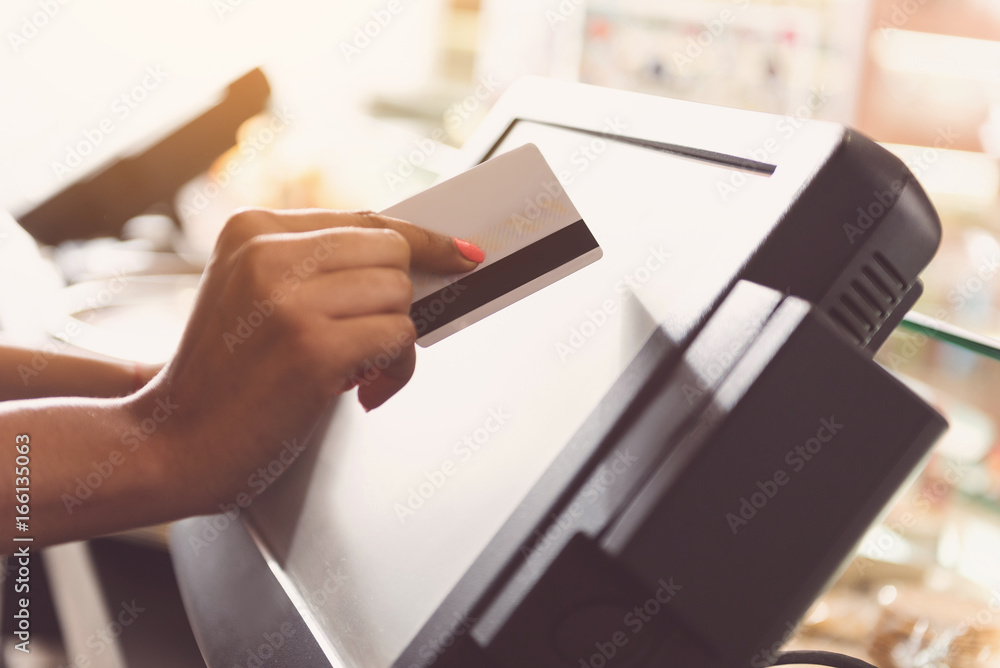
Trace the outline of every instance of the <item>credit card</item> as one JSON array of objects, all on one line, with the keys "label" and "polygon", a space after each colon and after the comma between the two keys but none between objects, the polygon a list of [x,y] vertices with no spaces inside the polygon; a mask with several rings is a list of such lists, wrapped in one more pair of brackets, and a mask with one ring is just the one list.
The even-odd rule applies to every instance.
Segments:
[{"label": "credit card", "polygon": [[446,235],[471,241],[485,251],[485,260],[474,270],[464,274],[444,276],[412,271],[414,295],[410,313],[417,330],[417,344],[429,346],[598,260],[602,255],[601,248],[535,144],[528,144],[496,157],[380,212]]}]

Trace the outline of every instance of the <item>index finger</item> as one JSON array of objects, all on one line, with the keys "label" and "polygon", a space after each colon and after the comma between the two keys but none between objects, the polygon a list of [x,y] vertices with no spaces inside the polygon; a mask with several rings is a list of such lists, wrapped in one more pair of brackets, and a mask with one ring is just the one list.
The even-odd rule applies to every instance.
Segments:
[{"label": "index finger", "polygon": [[390,229],[395,230],[403,236],[411,247],[411,265],[413,269],[444,274],[464,273],[470,271],[483,261],[485,255],[478,247],[466,241],[437,233],[402,220],[367,211],[340,212],[311,209],[281,212],[284,221],[292,231],[311,231],[335,227],[349,226]]}]

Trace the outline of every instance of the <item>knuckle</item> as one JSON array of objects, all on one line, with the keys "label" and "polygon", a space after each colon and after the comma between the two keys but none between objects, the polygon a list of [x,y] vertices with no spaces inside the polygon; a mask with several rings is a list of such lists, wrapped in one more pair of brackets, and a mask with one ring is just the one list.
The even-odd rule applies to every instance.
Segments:
[{"label": "knuckle", "polygon": [[408,273],[400,269],[391,269],[391,273],[395,282],[396,287],[404,292],[408,295],[412,293],[413,287],[412,281]]},{"label": "knuckle", "polygon": [[254,286],[260,289],[268,288],[272,282],[272,258],[271,245],[264,238],[257,236],[245,241],[238,251],[238,264]]},{"label": "knuckle", "polygon": [[365,209],[361,210],[356,210],[351,212],[358,224],[362,227],[370,228],[371,227],[384,227],[384,217],[371,210]]},{"label": "knuckle", "polygon": [[398,269],[389,269],[387,277],[387,281],[392,294],[398,299],[398,304],[399,308],[408,310],[413,294],[413,285],[408,273]]},{"label": "knuckle", "polygon": [[440,240],[440,236],[423,227],[415,226],[415,230],[421,237],[425,243],[429,245],[435,242]]},{"label": "knuckle", "polygon": [[388,228],[381,231],[388,243],[398,255],[401,262],[405,262],[408,267],[411,251],[410,244],[400,232]]},{"label": "knuckle", "polygon": [[404,245],[408,245],[406,238],[399,232],[391,228],[381,228],[376,231],[380,235],[390,243]]},{"label": "knuckle", "polygon": [[250,238],[244,242],[239,251],[241,259],[252,266],[259,265],[266,257],[268,253],[268,245],[262,237],[256,236]]},{"label": "knuckle", "polygon": [[226,245],[240,245],[257,234],[263,229],[270,217],[271,212],[260,208],[246,207],[237,210],[231,214],[223,227],[219,240]]}]

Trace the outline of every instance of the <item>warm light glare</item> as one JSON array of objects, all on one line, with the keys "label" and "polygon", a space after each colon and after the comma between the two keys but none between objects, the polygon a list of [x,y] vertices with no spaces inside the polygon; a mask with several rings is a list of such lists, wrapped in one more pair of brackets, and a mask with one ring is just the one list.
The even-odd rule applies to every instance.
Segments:
[{"label": "warm light glare", "polygon": [[892,29],[883,29],[873,33],[871,37],[872,50],[877,63],[885,69],[901,72],[1000,83],[1000,43],[993,41]]},{"label": "warm light glare", "polygon": [[987,204],[993,202],[1000,191],[1000,170],[996,160],[981,153],[896,144],[884,143],[884,147],[902,159],[926,189],[933,194],[959,196],[973,201],[979,204]]},{"label": "warm light glare", "polygon": [[[302,107],[324,105],[341,110],[377,90],[402,91],[425,85],[433,64],[441,0],[409,3],[395,21],[359,37],[385,0],[346,3],[309,0],[176,0],[166,3],[94,0],[56,4],[60,9],[51,17],[39,14],[38,0],[7,0],[0,12],[0,87],[6,101],[0,135],[0,209],[24,210],[125,151],[138,149],[209,106],[229,83],[254,67],[265,67],[278,102]],[[64,162],[71,147],[87,142],[86,132],[93,138],[83,164],[69,175],[58,173],[55,162]],[[126,99],[144,80],[149,84],[139,100]],[[98,136],[96,129],[106,119],[111,130]],[[146,76],[150,70],[164,73],[154,82]],[[18,36],[12,45],[9,34]]]},{"label": "warm light glare", "polygon": [[884,606],[891,604],[896,598],[898,593],[895,587],[891,585],[886,585],[879,590],[877,597],[878,603]]}]

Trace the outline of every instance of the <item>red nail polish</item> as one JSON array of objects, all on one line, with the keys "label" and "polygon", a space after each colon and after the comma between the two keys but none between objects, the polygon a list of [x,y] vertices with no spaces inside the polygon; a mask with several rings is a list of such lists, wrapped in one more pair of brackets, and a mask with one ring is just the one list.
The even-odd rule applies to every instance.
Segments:
[{"label": "red nail polish", "polygon": [[464,257],[476,263],[482,263],[485,258],[485,253],[477,246],[467,241],[457,238],[453,238],[455,245]]}]

